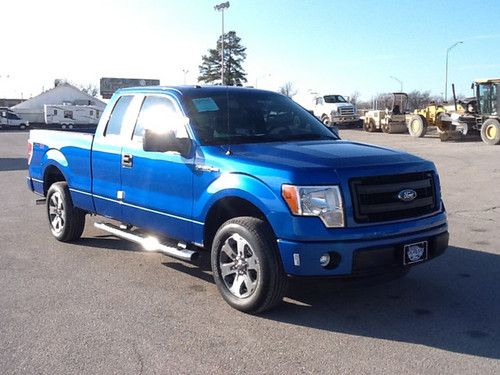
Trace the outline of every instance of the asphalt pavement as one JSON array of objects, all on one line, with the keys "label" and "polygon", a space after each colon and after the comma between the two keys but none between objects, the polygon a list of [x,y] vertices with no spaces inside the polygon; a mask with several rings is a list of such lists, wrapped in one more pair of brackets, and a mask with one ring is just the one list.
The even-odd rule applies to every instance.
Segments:
[{"label": "asphalt pavement", "polygon": [[27,132],[0,132],[0,229],[0,374],[230,374],[239,373],[308,374],[354,373],[499,374],[500,366],[500,147],[488,146],[478,140],[444,143],[432,135],[416,140],[407,135],[370,134],[357,130],[340,130],[343,138],[398,148],[433,160],[439,169],[450,225],[450,248],[443,256],[415,268],[405,278],[346,281],[293,281],[282,306],[258,317],[232,310],[220,297],[213,282],[206,254],[194,265],[158,254],[141,252],[138,246],[100,232],[91,225],[95,218],[89,217],[82,240],[73,244],[58,243],[50,234],[44,207],[35,205],[35,197],[26,187]]}]

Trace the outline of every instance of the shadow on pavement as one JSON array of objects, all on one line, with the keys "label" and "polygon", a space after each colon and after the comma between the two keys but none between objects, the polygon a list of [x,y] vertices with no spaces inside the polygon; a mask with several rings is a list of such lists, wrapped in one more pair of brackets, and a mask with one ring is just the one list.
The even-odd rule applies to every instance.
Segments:
[{"label": "shadow on pavement", "polygon": [[263,318],[306,327],[367,337],[419,344],[454,352],[500,359],[500,301],[499,297],[500,275],[500,255],[451,246],[442,257],[414,269],[404,278],[385,284],[368,285],[361,280],[350,283],[341,280],[306,281],[292,280],[285,303],[281,307],[264,314]]},{"label": "shadow on pavement", "polygon": [[26,170],[28,169],[27,160],[26,158],[0,158],[0,171],[11,171]]},{"label": "shadow on pavement", "polygon": [[[288,291],[282,305],[271,311],[260,315],[261,319],[267,319],[300,326],[345,334],[417,344],[464,354],[500,359],[500,301],[499,297],[500,277],[500,256],[482,251],[451,246],[444,255],[426,264],[416,267],[405,277],[394,280],[394,276],[360,279],[290,279]],[[185,263],[177,260],[164,262],[164,266],[213,284],[210,268],[210,254],[202,251],[200,257],[195,263]],[[128,251],[138,251],[139,247],[126,241],[100,237],[83,239],[77,244],[82,245]]]}]

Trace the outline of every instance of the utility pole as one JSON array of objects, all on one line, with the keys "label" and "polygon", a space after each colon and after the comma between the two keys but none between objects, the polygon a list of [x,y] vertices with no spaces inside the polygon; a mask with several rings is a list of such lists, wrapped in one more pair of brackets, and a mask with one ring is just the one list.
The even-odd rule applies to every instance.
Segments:
[{"label": "utility pole", "polygon": [[186,85],[186,76],[188,72],[189,74],[189,70],[185,69],[182,69],[182,71],[184,75],[184,77],[183,84]]},{"label": "utility pole", "polygon": [[462,44],[463,42],[464,41],[459,41],[450,46],[447,50],[446,55],[446,59],[445,78],[445,84],[444,101],[447,102],[447,94],[448,76],[448,62],[449,54],[450,50],[457,46],[458,44]]},{"label": "utility pole", "polygon": [[222,18],[222,26],[221,53],[221,84],[224,85],[224,9],[225,9],[229,8],[230,4],[228,0],[227,2],[218,4],[219,5],[215,5],[214,9],[221,12]]}]

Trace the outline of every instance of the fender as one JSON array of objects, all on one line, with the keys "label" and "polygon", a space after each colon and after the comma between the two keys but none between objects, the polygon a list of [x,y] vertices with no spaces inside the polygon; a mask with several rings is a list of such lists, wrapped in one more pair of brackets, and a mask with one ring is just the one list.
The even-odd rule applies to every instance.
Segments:
[{"label": "fender", "polygon": [[45,154],[42,159],[41,164],[43,172],[42,176],[44,179],[46,171],[49,166],[53,166],[58,168],[61,172],[68,183],[70,185],[68,170],[68,162],[66,158],[62,152],[56,149],[49,149]]},{"label": "fender", "polygon": [[218,201],[224,198],[231,197],[237,197],[246,200],[256,206],[267,218],[275,231],[278,229],[280,220],[285,220],[284,214],[289,216],[289,211],[282,198],[273,191],[270,187],[260,180],[250,175],[238,173],[224,173],[215,180],[205,189],[201,188],[202,194],[194,201],[193,210],[193,217],[201,222],[205,222],[209,209]]}]

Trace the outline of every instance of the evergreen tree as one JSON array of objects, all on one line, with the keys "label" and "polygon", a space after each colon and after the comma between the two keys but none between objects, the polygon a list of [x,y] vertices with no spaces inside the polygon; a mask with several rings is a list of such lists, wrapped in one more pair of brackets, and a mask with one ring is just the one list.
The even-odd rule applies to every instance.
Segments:
[{"label": "evergreen tree", "polygon": [[[239,38],[233,30],[224,34],[224,85],[240,85],[247,82],[246,74],[242,65],[246,57],[246,48],[240,44],[241,38]],[[202,64],[199,66],[200,74],[198,81],[209,83],[221,83],[221,62],[222,40],[222,36],[218,38],[216,49],[209,49],[208,54],[202,56]]]}]

